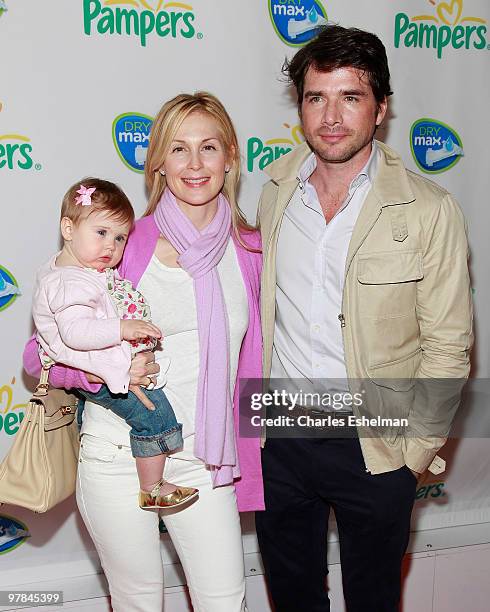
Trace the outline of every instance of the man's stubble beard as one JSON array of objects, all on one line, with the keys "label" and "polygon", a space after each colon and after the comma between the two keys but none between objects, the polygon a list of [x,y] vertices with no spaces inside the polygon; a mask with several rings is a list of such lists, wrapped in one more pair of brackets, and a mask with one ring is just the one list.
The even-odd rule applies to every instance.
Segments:
[{"label": "man's stubble beard", "polygon": [[309,137],[305,134],[306,141],[313,152],[320,160],[326,163],[339,164],[350,161],[353,157],[371,143],[374,137],[375,129],[373,129],[370,137],[363,140],[361,143],[353,142],[344,150],[336,151],[338,152],[332,151],[329,155],[329,148],[327,147],[323,150],[315,145]]}]

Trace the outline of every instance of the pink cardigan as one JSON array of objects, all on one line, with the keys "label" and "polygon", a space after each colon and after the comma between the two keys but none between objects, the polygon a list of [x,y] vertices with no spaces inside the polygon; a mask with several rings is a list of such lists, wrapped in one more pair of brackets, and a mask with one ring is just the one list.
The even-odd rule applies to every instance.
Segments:
[{"label": "pink cardigan", "polygon": [[[238,432],[239,416],[239,379],[262,377],[262,343],[259,306],[260,282],[262,259],[261,254],[248,251],[234,238],[240,268],[246,289],[249,313],[249,325],[241,346],[234,398],[234,420],[241,477],[235,481],[238,507],[239,511],[264,510],[263,488],[260,455],[260,439],[256,437],[241,437]],[[137,221],[130,235],[119,270],[122,277],[130,280],[136,288],[154,253],[157,240],[160,234],[152,214]],[[88,383],[83,372],[63,366],[53,366],[50,373],[50,381],[56,387],[69,389],[78,387],[97,392],[101,385]],[[40,365],[35,338],[33,336],[27,344],[24,353],[24,368],[29,375],[39,377]],[[242,240],[253,248],[260,248],[260,232],[241,233]]]},{"label": "pink cardigan", "polygon": [[131,344],[121,340],[120,317],[107,289],[106,273],[72,266],[55,267],[56,255],[39,269],[34,292],[32,311],[38,342],[53,361],[77,368],[103,378],[111,393],[128,393],[131,359]]}]

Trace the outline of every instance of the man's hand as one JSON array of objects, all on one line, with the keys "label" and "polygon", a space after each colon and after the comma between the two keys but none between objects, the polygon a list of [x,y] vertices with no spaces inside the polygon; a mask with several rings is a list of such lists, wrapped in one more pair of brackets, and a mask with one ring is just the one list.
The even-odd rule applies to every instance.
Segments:
[{"label": "man's hand", "polygon": [[158,327],[151,323],[139,320],[135,320],[121,319],[120,323],[121,333],[121,340],[133,341],[143,339],[148,337],[160,339],[162,335]]}]

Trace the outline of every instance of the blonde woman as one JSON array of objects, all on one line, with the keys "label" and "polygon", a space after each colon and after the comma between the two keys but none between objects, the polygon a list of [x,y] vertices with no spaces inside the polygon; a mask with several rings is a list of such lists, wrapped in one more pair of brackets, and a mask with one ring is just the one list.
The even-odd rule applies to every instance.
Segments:
[{"label": "blonde woman", "polygon": [[[155,351],[156,365],[150,353],[137,355],[133,362],[131,383],[145,386],[166,377],[165,392],[183,426],[184,449],[168,456],[163,477],[182,487],[191,484],[200,490],[196,503],[164,513],[164,520],[185,572],[195,612],[238,612],[246,610],[244,568],[239,511],[263,509],[259,439],[239,437],[237,430],[238,378],[261,377],[261,343],[258,302],[261,261],[259,234],[247,223],[236,202],[236,192],[239,179],[239,149],[233,125],[223,105],[212,95],[201,92],[192,95],[182,94],[167,102],[158,113],[151,132],[145,171],[150,196],[148,208],[130,236],[119,272],[146,296],[151,308],[153,321],[161,330],[164,338],[161,350]],[[163,609],[163,578],[157,513],[140,511],[134,494],[138,489],[138,477],[130,448],[128,427],[123,420],[93,402],[85,403],[77,489],[78,508],[97,549],[109,583],[112,606],[116,612],[157,612]],[[55,386],[98,390],[97,378],[85,373],[54,365],[50,379]],[[25,351],[25,369],[34,376],[40,371],[36,348],[31,340]]]}]

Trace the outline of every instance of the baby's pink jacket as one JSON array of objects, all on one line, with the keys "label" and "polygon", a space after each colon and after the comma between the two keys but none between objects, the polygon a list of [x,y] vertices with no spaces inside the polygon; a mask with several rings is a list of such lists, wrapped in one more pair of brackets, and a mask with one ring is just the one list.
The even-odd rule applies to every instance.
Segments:
[{"label": "baby's pink jacket", "polygon": [[33,316],[38,334],[38,341],[47,353],[55,362],[95,374],[104,380],[112,393],[127,393],[129,385],[129,371],[131,363],[131,349],[129,343],[121,342],[120,319],[116,309],[107,291],[105,274],[73,266],[55,267],[56,254],[38,270],[33,299]]}]

